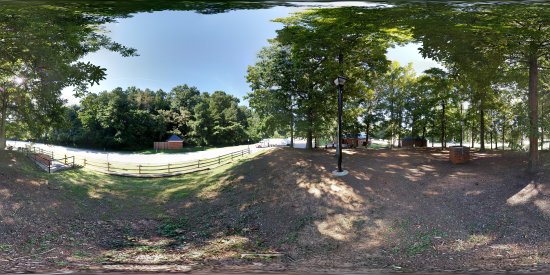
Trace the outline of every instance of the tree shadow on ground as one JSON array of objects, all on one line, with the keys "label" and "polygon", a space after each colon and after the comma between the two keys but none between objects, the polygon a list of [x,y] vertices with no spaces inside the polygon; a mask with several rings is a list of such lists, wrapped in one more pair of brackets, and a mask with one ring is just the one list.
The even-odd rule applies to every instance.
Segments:
[{"label": "tree shadow on ground", "polygon": [[[396,265],[417,269],[519,268],[524,265],[548,263],[548,245],[550,238],[545,232],[548,222],[546,210],[533,204],[513,205],[507,201],[523,189],[530,181],[518,167],[525,166],[525,156],[519,153],[507,152],[476,153],[471,163],[464,165],[454,165],[448,161],[445,153],[437,150],[387,150],[349,151],[345,157],[345,167],[351,172],[347,177],[337,178],[331,175],[335,161],[332,151],[313,152],[283,149],[238,167],[230,173],[232,180],[221,190],[190,204],[186,201],[172,212],[188,217],[190,228],[197,228],[193,224],[202,224],[202,230],[209,232],[205,241],[224,239],[233,234],[245,238],[247,244],[262,244],[243,246],[241,253],[247,250],[264,251],[279,251],[287,254],[289,260],[304,265],[331,267],[388,267]],[[548,195],[542,194],[541,200],[548,201]]]},{"label": "tree shadow on ground", "polygon": [[[276,149],[270,153],[208,175],[174,178],[167,182],[123,182],[119,189],[101,187],[102,176],[84,175],[73,182],[86,181],[81,197],[68,198],[55,191],[42,204],[58,200],[61,210],[53,215],[38,209],[30,209],[21,217],[43,216],[38,225],[51,225],[57,218],[58,224],[34,235],[39,244],[31,242],[35,252],[44,244],[67,247],[68,255],[64,261],[120,271],[117,266],[135,266],[137,271],[146,266],[169,265],[165,270],[177,269],[180,265],[241,265],[261,262],[260,268],[356,268],[389,268],[397,266],[413,270],[472,269],[517,269],[548,264],[550,236],[546,232],[549,221],[543,202],[548,202],[548,180],[542,175],[535,179],[524,176],[522,168],[526,160],[524,154],[509,152],[490,152],[474,155],[474,160],[466,165],[452,165],[441,150],[348,150],[344,156],[344,167],[351,173],[344,177],[334,177],[331,173],[337,161],[332,150],[308,150]],[[11,196],[16,187],[0,190],[0,196]],[[82,247],[91,247],[87,256],[77,256]],[[24,243],[14,243],[19,253],[23,253]],[[90,190],[105,190],[95,199]],[[30,190],[33,181],[21,178]],[[54,234],[60,234],[55,240],[43,240]],[[103,210],[111,214],[107,218],[100,215]],[[514,197],[524,199],[515,204]],[[135,189],[124,185],[135,183]],[[120,212],[113,209],[118,203]],[[187,187],[185,182],[196,182]]]}]

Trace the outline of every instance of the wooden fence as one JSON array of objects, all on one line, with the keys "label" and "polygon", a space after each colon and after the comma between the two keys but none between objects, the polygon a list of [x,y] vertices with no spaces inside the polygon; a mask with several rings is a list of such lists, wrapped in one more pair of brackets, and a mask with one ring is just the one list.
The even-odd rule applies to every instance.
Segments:
[{"label": "wooden fence", "polygon": [[[179,162],[163,164],[144,164],[106,161],[81,157],[69,157],[65,156],[65,160],[72,158],[73,165],[84,167],[96,171],[107,174],[135,177],[166,177],[190,173],[214,168],[231,162],[246,155],[251,154],[251,150],[249,148],[214,157],[203,159],[184,162]],[[54,152],[46,151],[39,148],[33,147],[27,150],[47,155],[54,159]]]},{"label": "wooden fence", "polygon": [[61,156],[60,157],[59,153],[56,159],[53,151],[48,151],[41,148],[35,147],[27,147],[25,148],[18,148],[18,150],[24,150],[27,156],[33,160],[37,164],[50,173],[53,171],[61,170],[71,168],[75,168],[75,156],[67,156],[66,154]]}]

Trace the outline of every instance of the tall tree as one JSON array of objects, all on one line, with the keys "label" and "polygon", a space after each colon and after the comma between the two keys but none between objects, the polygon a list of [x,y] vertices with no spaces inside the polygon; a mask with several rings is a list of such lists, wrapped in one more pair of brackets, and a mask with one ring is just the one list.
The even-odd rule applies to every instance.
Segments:
[{"label": "tall tree", "polygon": [[45,5],[38,6],[6,5],[0,6],[0,40],[2,44],[0,51],[0,150],[6,146],[6,131],[7,123],[30,127],[35,136],[40,136],[52,122],[60,119],[63,113],[61,106],[64,102],[60,99],[61,89],[76,85],[78,93],[84,91],[87,85],[92,85],[105,78],[105,70],[92,64],[79,61],[86,54],[105,48],[126,55],[132,55],[135,51],[113,42],[104,34],[96,32],[98,25],[111,21],[108,17],[96,16],[82,13],[76,10]]}]

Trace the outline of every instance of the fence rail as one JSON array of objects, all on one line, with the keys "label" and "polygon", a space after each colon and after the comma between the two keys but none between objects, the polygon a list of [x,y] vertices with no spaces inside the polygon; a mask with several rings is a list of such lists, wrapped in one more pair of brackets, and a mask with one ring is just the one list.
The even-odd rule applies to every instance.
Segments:
[{"label": "fence rail", "polygon": [[28,147],[24,148],[17,148],[20,150],[24,150],[27,156],[32,159],[50,173],[53,171],[70,168],[75,168],[75,156],[71,156],[63,155],[62,157],[58,155],[58,158],[55,158],[55,155],[53,151],[48,151],[41,148],[35,147]]},{"label": "fence rail", "polygon": [[227,164],[238,158],[241,158],[251,153],[249,148],[210,158],[196,160],[183,162],[178,162],[162,164],[145,164],[117,162],[112,162],[76,156],[67,156],[55,158],[56,154],[52,151],[47,151],[37,147],[26,147],[27,154],[33,153],[34,155],[41,154],[49,157],[49,167],[51,167],[53,161],[57,161],[66,164],[72,164],[72,167],[77,166],[85,167],[102,173],[125,176],[140,177],[164,177],[185,174],[210,169]]}]

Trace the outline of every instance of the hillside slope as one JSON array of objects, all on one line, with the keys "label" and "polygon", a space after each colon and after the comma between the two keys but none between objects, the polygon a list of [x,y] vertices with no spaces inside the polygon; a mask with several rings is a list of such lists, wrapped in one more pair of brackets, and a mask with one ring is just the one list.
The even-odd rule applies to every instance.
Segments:
[{"label": "hillside slope", "polygon": [[465,165],[454,165],[448,162],[446,153],[434,150],[359,150],[345,152],[344,166],[351,174],[338,178],[331,175],[335,162],[334,151],[278,150],[208,172],[160,180],[139,180],[106,176],[84,171],[71,171],[49,175],[38,172],[24,157],[12,152],[0,154],[0,232],[7,232],[0,235],[0,270],[11,271],[52,270],[60,269],[185,271],[190,269],[235,268],[274,270],[381,269],[414,270],[550,270],[550,190],[547,172],[528,179],[520,168],[525,166],[525,154],[510,152],[475,153],[473,162]]}]

